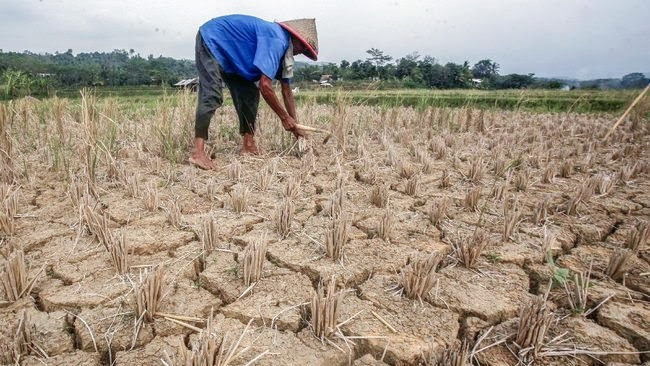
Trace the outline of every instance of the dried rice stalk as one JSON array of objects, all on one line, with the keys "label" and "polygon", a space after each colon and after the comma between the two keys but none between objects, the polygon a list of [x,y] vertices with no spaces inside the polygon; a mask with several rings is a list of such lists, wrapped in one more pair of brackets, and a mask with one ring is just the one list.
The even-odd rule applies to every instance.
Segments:
[{"label": "dried rice stalk", "polygon": [[464,169],[463,159],[462,161],[460,157],[459,158],[460,153],[459,152],[455,152],[453,156],[453,158],[451,162],[452,164],[452,168],[456,170],[460,170]]},{"label": "dried rice stalk", "polygon": [[8,215],[8,213],[0,211],[0,233],[1,233],[6,236],[12,236],[15,232],[15,221],[13,217],[13,216]]},{"label": "dried rice stalk", "polygon": [[450,177],[450,176],[447,170],[445,169],[444,169],[440,178],[439,188],[447,188],[451,186]]},{"label": "dried rice stalk", "polygon": [[476,131],[481,133],[481,134],[485,133],[485,115],[484,117],[485,112],[482,108],[479,113],[479,115],[475,123],[475,125]]},{"label": "dried rice stalk", "polygon": [[529,178],[527,169],[522,171],[519,171],[515,176],[513,182],[514,187],[516,191],[523,192],[524,190],[525,192],[528,187],[529,183]]},{"label": "dried rice stalk", "polygon": [[536,296],[529,300],[528,304],[521,309],[519,323],[515,340],[515,345],[517,346],[519,359],[525,364],[529,364],[535,360],[544,343],[545,336],[553,320],[553,316],[546,303],[550,289],[550,285],[544,296]]},{"label": "dried rice stalk", "polygon": [[471,182],[477,183],[481,181],[485,174],[485,168],[483,158],[479,157],[471,160],[469,171],[468,170],[467,179]]},{"label": "dried rice stalk", "polygon": [[650,84],[648,84],[628,107],[626,110],[610,129],[608,131],[603,140],[607,140],[607,139],[616,128],[625,120],[627,116],[634,107],[639,101],[643,99],[643,97],[650,88]]},{"label": "dried rice stalk", "polygon": [[368,159],[364,159],[363,165],[359,171],[355,171],[355,179],[361,182],[368,184],[375,184],[377,177],[377,167],[371,163]]},{"label": "dried rice stalk", "polygon": [[310,175],[311,176],[314,171],[316,167],[316,158],[312,148],[306,153],[302,157],[300,163],[299,175],[300,181],[306,181]]},{"label": "dried rice stalk", "polygon": [[195,281],[199,280],[199,277],[202,272],[206,269],[206,261],[205,263],[206,255],[206,251],[202,251],[192,260],[193,274],[192,280]]},{"label": "dried rice stalk", "polygon": [[447,147],[445,142],[443,138],[438,137],[433,139],[432,139],[430,143],[429,144],[429,148],[432,152],[434,155],[436,159],[440,160],[444,158],[447,154]]},{"label": "dried rice stalk", "polygon": [[494,174],[498,177],[502,177],[506,175],[505,174],[507,170],[506,162],[505,158],[501,155],[500,154],[497,156],[493,157],[493,165],[492,170]]},{"label": "dried rice stalk", "polygon": [[171,225],[176,228],[180,228],[182,224],[182,217],[181,207],[177,200],[173,200],[169,205],[166,210],[166,214],[167,222]]},{"label": "dried rice stalk", "polygon": [[87,202],[82,204],[80,208],[83,221],[86,225],[91,234],[95,236],[100,243],[110,252],[110,247],[112,246],[113,238],[110,233],[109,226],[110,221],[107,214],[101,215],[89,206],[88,202]]},{"label": "dried rice stalk", "polygon": [[420,188],[419,177],[420,176],[416,174],[407,180],[405,188],[405,193],[409,195],[414,197],[418,195],[417,194]]},{"label": "dried rice stalk", "polygon": [[283,190],[284,197],[286,197],[292,199],[292,200],[297,198],[300,192],[301,180],[297,177],[295,177],[291,176],[293,177],[289,177],[284,188],[284,192]]},{"label": "dried rice stalk", "polygon": [[111,155],[110,151],[105,151],[107,170],[106,174],[108,179],[112,181],[119,181],[123,179],[120,175],[121,172],[120,167],[116,159]]},{"label": "dried rice stalk", "polygon": [[473,268],[476,264],[478,259],[483,251],[489,243],[483,231],[481,230],[475,230],[471,236],[459,236],[455,239],[452,240],[452,245],[456,258],[467,268]]},{"label": "dried rice stalk", "polygon": [[[337,175],[335,189],[340,192],[341,195],[344,195],[344,191],[345,175],[342,170],[338,157],[337,157],[336,161],[338,169],[338,173]],[[341,197],[341,203],[343,198],[344,197]]]},{"label": "dried rice stalk", "polygon": [[326,235],[326,255],[336,261],[341,260],[343,256],[343,248],[348,238],[349,221],[346,214],[342,213],[340,216],[332,217]]},{"label": "dried rice stalk", "polygon": [[400,166],[401,158],[398,153],[392,145],[390,145],[387,150],[388,154],[387,159],[387,164],[390,166],[395,167]]},{"label": "dried rice stalk", "polygon": [[[198,338],[192,345],[191,351],[185,347],[185,341],[184,337],[180,337],[178,357],[171,358],[166,352],[161,359],[164,366],[227,366],[232,364],[247,348],[239,350],[242,339],[248,331],[251,322],[249,322],[238,339],[228,339],[228,333],[218,335],[212,331],[213,327],[213,311],[207,319],[206,327],[200,331]],[[248,365],[252,364],[258,359],[268,353],[268,349],[245,364]]]},{"label": "dried rice stalk", "polygon": [[513,232],[515,227],[519,221],[520,215],[521,215],[517,207],[517,199],[516,196],[513,203],[511,200],[503,200],[503,206],[504,224],[502,240],[505,242],[509,240]]},{"label": "dried rice stalk", "polygon": [[561,164],[559,173],[560,177],[564,178],[568,178],[572,175],[574,168],[574,164],[572,160],[568,159],[566,159]]},{"label": "dried rice stalk", "polygon": [[634,178],[637,165],[636,161],[635,163],[629,163],[622,167],[619,172],[618,175],[618,179],[621,184],[627,184]]},{"label": "dried rice stalk", "polygon": [[16,301],[30,291],[27,291],[29,284],[23,250],[17,250],[9,254],[2,273],[2,283],[8,300],[12,302]]},{"label": "dried rice stalk", "polygon": [[441,359],[438,365],[441,366],[467,366],[471,365],[470,361],[470,352],[469,345],[466,340],[461,343],[459,342],[455,342],[452,344],[447,346],[444,351]]},{"label": "dried rice stalk", "polygon": [[505,194],[508,190],[508,182],[503,182],[505,183],[495,183],[492,189],[491,196],[497,200],[498,201],[503,200],[503,198]]},{"label": "dried rice stalk", "polygon": [[552,261],[552,251],[556,246],[557,241],[555,234],[551,231],[544,227],[544,232],[542,248],[542,261],[548,261],[550,257]]},{"label": "dried rice stalk", "polygon": [[593,184],[595,187],[595,193],[601,195],[605,195],[611,192],[614,186],[614,183],[610,175],[607,175],[602,173],[598,173],[597,175],[593,177]]},{"label": "dried rice stalk", "polygon": [[12,157],[13,151],[12,140],[10,137],[10,129],[13,118],[13,108],[11,108],[11,104],[0,103],[0,181],[8,183],[14,181],[18,174],[14,170],[14,162]]},{"label": "dried rice stalk", "polygon": [[439,198],[433,200],[431,208],[429,212],[429,218],[432,225],[438,226],[443,218],[447,217],[447,212],[451,204],[451,200],[447,197]]},{"label": "dried rice stalk", "polygon": [[422,148],[416,147],[414,145],[414,156],[417,162],[421,164],[425,164],[429,159],[430,161],[429,155],[427,150]]},{"label": "dried rice stalk", "polygon": [[139,174],[137,173],[132,173],[130,174],[125,174],[125,180],[124,185],[127,191],[127,193],[130,197],[135,198],[139,197],[140,195],[140,191],[141,191],[139,183]]},{"label": "dried rice stalk", "polygon": [[27,311],[23,310],[19,323],[14,334],[13,345],[13,359],[16,364],[20,363],[21,356],[25,356],[31,354],[41,357],[47,358],[47,354],[44,353],[41,348],[34,343],[34,338],[32,335],[33,324],[31,322],[31,317]]},{"label": "dried rice stalk", "polygon": [[207,197],[210,202],[214,202],[216,197],[217,197],[218,191],[218,186],[215,180],[216,179],[211,178],[205,183],[206,195]]},{"label": "dried rice stalk", "polygon": [[389,192],[387,184],[378,184],[372,187],[370,194],[370,202],[377,207],[382,208],[387,206],[388,200]]},{"label": "dried rice stalk", "polygon": [[435,252],[425,257],[413,259],[409,258],[405,266],[401,269],[399,283],[401,290],[405,296],[411,299],[426,299],[430,291],[435,284],[435,273],[438,270],[444,256],[440,252]]},{"label": "dried rice stalk", "polygon": [[312,139],[306,138],[298,138],[294,145],[296,147],[295,150],[296,156],[302,158],[306,155],[314,153],[313,152],[313,146],[314,144]]},{"label": "dried rice stalk", "polygon": [[649,222],[642,220],[636,224],[634,229],[630,233],[627,240],[626,244],[626,248],[630,250],[635,253],[638,253],[647,242],[650,237],[650,229]]},{"label": "dried rice stalk", "polygon": [[629,267],[629,259],[634,256],[634,253],[628,249],[616,248],[612,254],[608,263],[605,273],[606,275],[615,280],[622,280],[627,271]]},{"label": "dried rice stalk", "polygon": [[157,187],[152,183],[147,184],[144,194],[144,205],[147,210],[152,211],[157,211],[160,205],[159,193]]},{"label": "dried rice stalk", "polygon": [[18,188],[12,190],[12,186],[3,184],[0,190],[0,199],[2,202],[2,206],[7,216],[13,219],[14,217],[18,215]]},{"label": "dried rice stalk", "polygon": [[400,170],[399,174],[401,178],[411,179],[417,172],[414,166],[408,163],[402,163],[400,166]]},{"label": "dried rice stalk", "polygon": [[124,232],[121,230],[118,235],[117,240],[112,240],[109,250],[112,262],[116,270],[119,275],[124,275],[128,272],[129,268],[128,263],[128,251]]},{"label": "dried rice stalk", "polygon": [[311,315],[310,326],[314,335],[322,341],[331,336],[336,331],[338,314],[340,308],[345,294],[343,291],[336,291],[336,281],[332,278],[327,287],[327,293],[324,292],[324,287],[322,283],[318,285],[318,290],[314,291],[310,305]]},{"label": "dried rice stalk", "polygon": [[271,164],[266,164],[268,165],[263,166],[259,173],[257,175],[257,186],[260,191],[265,191],[269,188],[273,181],[275,176],[275,165]]},{"label": "dried rice stalk", "polygon": [[468,191],[465,197],[464,204],[466,209],[470,211],[477,211],[478,209],[478,202],[481,197],[481,188],[480,186],[472,188],[470,191]]},{"label": "dried rice stalk", "polygon": [[265,238],[256,240],[247,245],[243,252],[243,273],[244,283],[247,287],[254,283],[258,282],[261,278],[267,250],[267,244]]},{"label": "dried rice stalk", "polygon": [[535,169],[539,169],[540,167],[541,162],[540,161],[540,157],[537,155],[532,155],[528,157],[528,163],[531,167]]},{"label": "dried rice stalk", "polygon": [[235,160],[235,161],[228,165],[226,171],[227,169],[227,177],[231,180],[237,182],[241,179],[241,174],[242,166],[239,160]]},{"label": "dried rice stalk", "polygon": [[140,282],[135,284],[134,292],[136,309],[136,318],[140,319],[141,318],[148,323],[153,322],[155,313],[158,312],[162,298],[162,289],[164,274],[162,269],[159,267],[154,270],[144,274],[144,278],[141,277]]},{"label": "dried rice stalk", "polygon": [[345,195],[344,190],[341,182],[340,188],[336,189],[336,190],[332,195],[329,200],[328,206],[326,212],[330,217],[336,217],[342,214],[344,210]]},{"label": "dried rice stalk", "polygon": [[204,252],[210,252],[217,247],[218,237],[218,224],[215,220],[210,217],[206,217],[203,221],[201,234],[203,249]]},{"label": "dried rice stalk", "polygon": [[294,206],[293,202],[290,198],[284,197],[282,200],[281,204],[277,206],[275,218],[275,226],[278,233],[282,238],[286,238],[291,230],[291,226],[293,219],[294,210]]},{"label": "dried rice stalk", "polygon": [[93,142],[89,141],[85,141],[81,155],[83,159],[85,176],[89,182],[96,182],[96,171],[98,158],[98,154]]},{"label": "dried rice stalk", "polygon": [[[195,169],[192,169],[187,172],[185,185],[189,190],[193,191],[197,191],[197,173]],[[175,165],[170,165],[168,169],[163,173],[165,179],[169,184],[177,180],[176,176]]]},{"label": "dried rice stalk", "polygon": [[587,180],[583,181],[578,191],[578,195],[580,202],[582,202],[587,203],[593,196],[596,189],[596,187],[595,183],[591,180]]},{"label": "dried rice stalk", "polygon": [[240,184],[236,184],[233,189],[229,192],[231,199],[232,206],[234,211],[239,214],[247,210],[248,206],[248,199],[250,191],[247,186]]},{"label": "dried rice stalk", "polygon": [[391,235],[393,224],[393,219],[392,221],[393,214],[389,207],[386,207],[385,211],[379,224],[378,233],[380,238],[385,241],[389,241]]},{"label": "dried rice stalk", "polygon": [[574,216],[578,214],[578,208],[580,203],[581,203],[578,196],[576,196],[571,198],[564,203],[564,210],[568,216],[569,215]]},{"label": "dried rice stalk", "polygon": [[533,210],[532,221],[535,225],[539,225],[546,221],[548,214],[549,200],[546,198],[538,202],[537,202]]},{"label": "dried rice stalk", "polygon": [[428,158],[423,162],[424,165],[422,169],[422,172],[426,174],[432,174],[434,171],[434,162],[432,159]]},{"label": "dried rice stalk", "polygon": [[72,204],[75,208],[79,208],[82,202],[82,197],[89,195],[88,183],[84,184],[74,179],[73,179],[70,184],[67,192]]}]

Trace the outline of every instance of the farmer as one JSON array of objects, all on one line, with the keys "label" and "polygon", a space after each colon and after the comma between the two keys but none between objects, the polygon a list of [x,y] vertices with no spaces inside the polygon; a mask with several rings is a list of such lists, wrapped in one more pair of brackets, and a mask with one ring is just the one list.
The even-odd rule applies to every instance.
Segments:
[{"label": "farmer", "polygon": [[[206,155],[204,147],[207,139],[210,120],[223,101],[223,83],[228,87],[239,119],[239,130],[243,138],[242,154],[259,154],[254,138],[260,92],[266,102],[280,119],[285,130],[291,131],[297,138],[304,135],[296,126],[296,111],[294,97],[289,83],[293,75],[294,55],[303,54],[313,60],[317,60],[318,50],[317,36],[314,19],[300,19],[281,22],[270,22],[248,15],[227,15],[210,20],[201,26],[197,35],[195,50],[199,81],[198,102],[196,112],[194,145],[189,162],[203,169],[214,169],[216,164]],[[283,104],[281,104],[272,86],[272,79],[280,80]]]}]

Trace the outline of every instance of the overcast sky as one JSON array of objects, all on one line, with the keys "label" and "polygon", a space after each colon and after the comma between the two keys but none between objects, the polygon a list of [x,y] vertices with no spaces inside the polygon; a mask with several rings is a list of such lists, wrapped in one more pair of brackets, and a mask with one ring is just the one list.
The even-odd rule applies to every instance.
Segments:
[{"label": "overcast sky", "polygon": [[[45,53],[64,52],[71,48],[74,54],[82,52],[109,52],[115,49],[132,50],[144,57],[151,55],[193,60],[194,40],[198,26],[213,17],[235,13],[254,15],[267,20],[285,20],[299,18],[316,18],[319,37],[319,61],[332,62],[364,60],[369,56],[365,51],[375,47],[395,59],[416,52],[422,56],[432,56],[440,63],[469,61],[470,66],[483,59],[490,59],[500,65],[500,74],[533,72],[538,76],[569,77],[583,79],[619,77],[632,72],[650,73],[650,1],[646,0],[32,0],[31,0],[0,0],[0,49],[6,51]],[[309,60],[301,55],[300,62]]]}]

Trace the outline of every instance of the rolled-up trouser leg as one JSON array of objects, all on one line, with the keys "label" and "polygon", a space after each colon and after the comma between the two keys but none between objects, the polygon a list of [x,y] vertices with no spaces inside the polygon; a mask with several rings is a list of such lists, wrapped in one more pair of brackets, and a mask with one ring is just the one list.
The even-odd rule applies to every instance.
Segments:
[{"label": "rolled-up trouser leg", "polygon": [[241,135],[248,133],[254,134],[256,125],[256,119],[258,110],[260,95],[259,89],[255,83],[235,75],[228,74],[224,74],[223,77],[229,89],[239,119],[240,131]]},{"label": "rolled-up trouser leg", "polygon": [[223,103],[223,86],[222,67],[206,48],[200,33],[198,33],[196,38],[195,55],[195,60],[199,78],[198,97],[198,101],[196,110],[195,129],[195,137],[199,137],[204,139],[208,139],[208,131],[211,119],[215,112]]}]

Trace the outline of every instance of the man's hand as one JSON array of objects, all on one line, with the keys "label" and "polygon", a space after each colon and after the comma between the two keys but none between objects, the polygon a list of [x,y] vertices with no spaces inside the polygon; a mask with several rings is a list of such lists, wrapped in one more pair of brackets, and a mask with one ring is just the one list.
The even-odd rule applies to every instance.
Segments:
[{"label": "man's hand", "polygon": [[290,116],[285,117],[287,118],[282,119],[282,124],[285,130],[288,131],[292,132],[296,138],[301,137],[305,137],[305,133],[296,127],[296,122],[294,118]]}]

